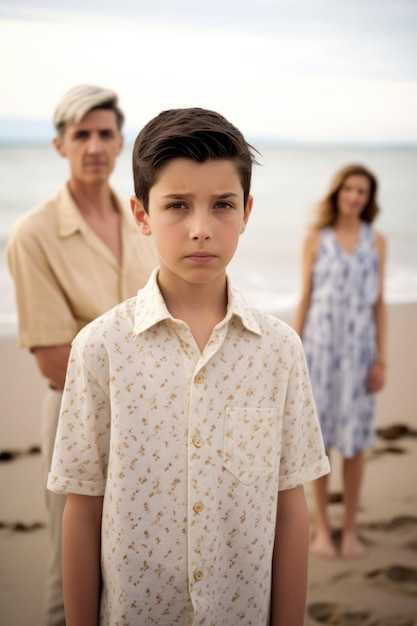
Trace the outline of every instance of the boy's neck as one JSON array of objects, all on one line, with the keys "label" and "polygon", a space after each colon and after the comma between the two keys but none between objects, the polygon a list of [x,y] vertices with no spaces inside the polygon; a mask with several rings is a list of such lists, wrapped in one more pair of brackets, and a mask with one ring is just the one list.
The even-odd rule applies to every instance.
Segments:
[{"label": "boy's neck", "polygon": [[172,316],[187,323],[200,350],[202,352],[212,333],[214,327],[225,317],[227,309],[227,288],[226,275],[223,279],[212,283],[201,285],[187,284],[171,286],[158,282],[167,307]]}]

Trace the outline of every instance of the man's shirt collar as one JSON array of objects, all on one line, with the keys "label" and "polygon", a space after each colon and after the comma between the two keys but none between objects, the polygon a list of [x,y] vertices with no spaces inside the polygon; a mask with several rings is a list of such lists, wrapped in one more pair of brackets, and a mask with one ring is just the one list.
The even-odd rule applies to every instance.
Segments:
[{"label": "man's shirt collar", "polygon": [[[68,182],[58,192],[59,201],[58,224],[58,232],[60,237],[65,238],[70,236],[78,232],[85,232],[89,227],[82,215],[69,189]],[[133,220],[129,218],[128,211],[113,191],[111,190],[112,197],[117,207],[123,221],[133,230],[138,230]]]}]

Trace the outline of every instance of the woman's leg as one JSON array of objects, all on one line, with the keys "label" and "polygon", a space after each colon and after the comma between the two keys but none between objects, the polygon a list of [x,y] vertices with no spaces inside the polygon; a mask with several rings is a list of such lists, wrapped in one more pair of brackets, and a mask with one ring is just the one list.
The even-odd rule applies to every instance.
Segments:
[{"label": "woman's leg", "polygon": [[352,458],[348,459],[344,459],[343,468],[344,492],[345,513],[344,520],[342,537],[341,552],[342,557],[347,558],[359,558],[363,556],[365,552],[364,547],[359,538],[356,526],[356,519],[363,474],[364,460],[364,454],[361,452]]},{"label": "woman's leg", "polygon": [[327,513],[328,495],[328,474],[316,480],[311,483],[315,509],[315,534],[311,546],[311,552],[315,555],[322,558],[335,558],[336,554],[336,549],[332,539],[332,533]]}]

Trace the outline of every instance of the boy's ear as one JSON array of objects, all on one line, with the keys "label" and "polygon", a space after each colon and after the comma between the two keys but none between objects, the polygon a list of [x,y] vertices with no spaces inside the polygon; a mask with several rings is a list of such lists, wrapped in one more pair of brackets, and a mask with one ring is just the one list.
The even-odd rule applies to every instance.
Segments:
[{"label": "boy's ear", "polygon": [[244,214],[243,221],[240,233],[241,235],[245,230],[252,210],[253,204],[253,196],[248,196],[248,197],[244,211]]},{"label": "boy's ear", "polygon": [[151,235],[151,230],[149,222],[149,217],[145,210],[142,202],[135,196],[130,197],[130,204],[133,216],[136,223],[139,227],[141,233],[147,236]]}]

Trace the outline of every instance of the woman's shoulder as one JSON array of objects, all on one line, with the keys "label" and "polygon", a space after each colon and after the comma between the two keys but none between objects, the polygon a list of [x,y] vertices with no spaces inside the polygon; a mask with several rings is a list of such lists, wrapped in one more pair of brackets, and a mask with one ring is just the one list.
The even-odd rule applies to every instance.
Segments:
[{"label": "woman's shoulder", "polygon": [[304,253],[314,259],[322,243],[324,243],[331,233],[331,229],[329,227],[321,228],[317,228],[313,227],[306,232],[304,237],[303,244]]},{"label": "woman's shoulder", "polygon": [[365,222],[362,222],[362,227],[368,234],[368,236],[374,240],[376,244],[385,244],[386,240],[386,238],[384,234],[380,231],[376,229],[373,225]]},{"label": "woman's shoulder", "polygon": [[313,227],[306,231],[303,242],[305,247],[312,249],[316,248],[319,244],[323,229],[319,229]]},{"label": "woman's shoulder", "polygon": [[380,232],[380,231],[375,230],[373,231],[374,235],[375,246],[380,256],[385,256],[386,252],[386,248],[387,244],[385,235]]},{"label": "woman's shoulder", "polygon": [[380,231],[376,229],[370,224],[364,223],[362,227],[367,235],[367,240],[371,242],[375,247],[379,255],[385,256],[386,248],[386,238],[384,234]]}]

